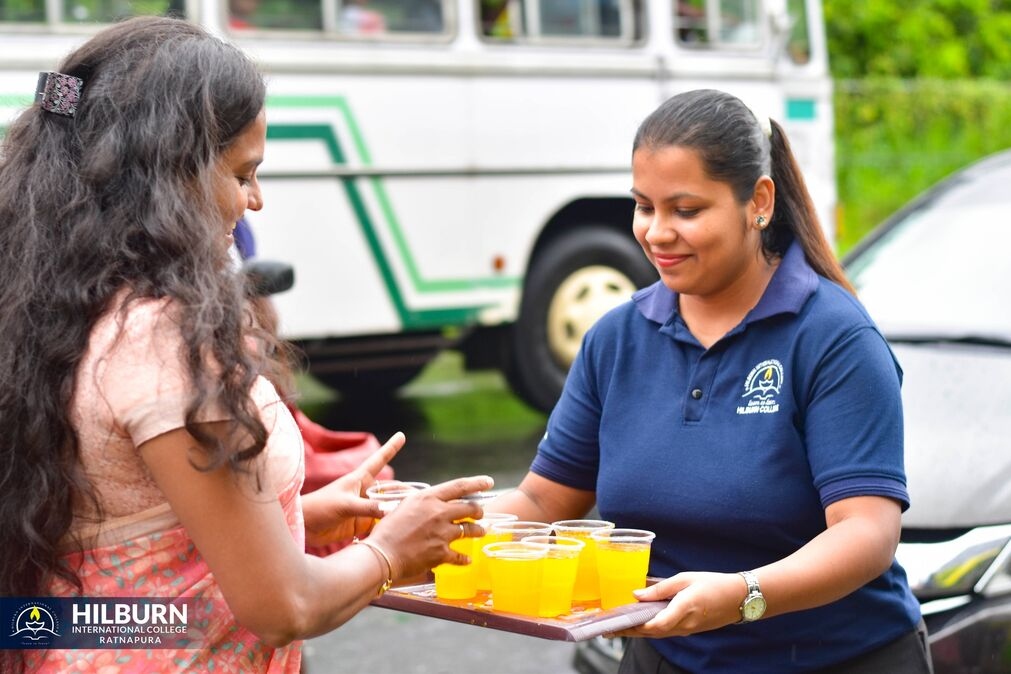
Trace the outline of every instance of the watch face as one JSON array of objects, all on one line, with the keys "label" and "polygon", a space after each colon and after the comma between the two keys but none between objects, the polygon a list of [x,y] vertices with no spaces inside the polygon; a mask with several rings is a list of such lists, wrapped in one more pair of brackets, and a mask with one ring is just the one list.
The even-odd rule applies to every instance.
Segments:
[{"label": "watch face", "polygon": [[753,621],[762,617],[766,609],[766,600],[760,595],[756,595],[747,598],[741,609],[743,621]]}]

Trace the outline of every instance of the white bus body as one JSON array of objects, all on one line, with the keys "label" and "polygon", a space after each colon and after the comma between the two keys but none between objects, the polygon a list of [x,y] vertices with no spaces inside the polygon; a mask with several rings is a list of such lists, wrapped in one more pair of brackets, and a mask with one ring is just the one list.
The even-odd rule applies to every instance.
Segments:
[{"label": "white bus body", "polygon": [[[387,390],[404,382],[442,347],[459,347],[472,367],[501,367],[524,399],[543,410],[552,406],[583,332],[600,314],[655,277],[631,236],[630,155],[632,138],[640,121],[669,95],[697,87],[722,88],[737,95],[784,125],[831,238],[835,199],[831,97],[820,5],[813,0],[374,0],[358,12],[378,12],[382,30],[349,35],[339,0],[263,0],[250,16],[228,19],[227,8],[214,0],[188,0],[184,13],[247,51],[261,66],[268,82],[268,148],[260,173],[266,207],[249,215],[260,257],[292,263],[298,279],[293,290],[276,296],[283,334],[304,348],[311,372],[347,393]],[[0,121],[30,102],[38,71],[49,69],[112,14],[105,0],[6,0],[21,4],[21,15],[0,12]],[[115,5],[118,12],[167,11],[135,3]],[[428,1],[425,24],[405,7]]]}]

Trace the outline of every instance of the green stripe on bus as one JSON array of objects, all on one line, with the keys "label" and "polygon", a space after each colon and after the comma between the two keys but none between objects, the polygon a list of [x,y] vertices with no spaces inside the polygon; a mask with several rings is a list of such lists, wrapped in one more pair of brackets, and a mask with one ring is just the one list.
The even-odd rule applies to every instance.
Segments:
[{"label": "green stripe on bus", "polygon": [[816,103],[814,99],[786,99],[786,118],[790,120],[814,120],[816,117]]},{"label": "green stripe on bus", "polygon": [[381,208],[392,233],[399,253],[406,267],[413,286],[419,293],[436,292],[449,292],[470,290],[476,287],[509,288],[519,286],[520,279],[513,277],[487,277],[468,279],[423,279],[408,245],[385,189],[380,178],[372,177],[371,181]]},{"label": "green stripe on bus", "polygon": [[18,94],[0,94],[0,107],[10,107],[25,108],[31,105],[34,101],[34,96]]},{"label": "green stripe on bus", "polygon": [[[423,279],[381,178],[373,177],[371,183],[388,228],[402,260],[413,288],[417,293],[450,292],[468,291],[477,288],[512,288],[520,285],[521,279],[517,277],[495,276],[466,279]],[[267,100],[268,107],[287,108],[320,108],[337,110],[345,120],[361,162],[365,167],[372,164],[371,156],[360,128],[346,98],[339,96],[270,96]],[[346,159],[338,159],[332,156],[335,163],[344,164]]]},{"label": "green stripe on bus", "polygon": [[[410,329],[435,328],[450,324],[466,324],[474,321],[482,306],[425,310],[409,310],[398,286],[391,266],[383,250],[354,178],[345,177],[339,179],[365,236],[391,300],[403,326]],[[268,125],[267,138],[275,140],[319,140],[325,144],[335,164],[346,164],[345,156],[331,125],[293,124]]]}]

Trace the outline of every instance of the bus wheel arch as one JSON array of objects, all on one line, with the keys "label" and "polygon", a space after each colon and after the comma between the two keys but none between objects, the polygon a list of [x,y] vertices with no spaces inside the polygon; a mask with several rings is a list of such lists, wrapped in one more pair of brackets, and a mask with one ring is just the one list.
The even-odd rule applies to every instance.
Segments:
[{"label": "bus wheel arch", "polygon": [[504,370],[512,389],[530,405],[545,412],[550,411],[560,394],[569,368],[585,332],[603,313],[629,298],[633,291],[656,280],[656,273],[630,232],[631,208],[621,207],[622,219],[600,220],[598,216],[610,209],[593,209],[598,217],[546,231],[537,244],[526,275],[519,314],[510,334]]}]

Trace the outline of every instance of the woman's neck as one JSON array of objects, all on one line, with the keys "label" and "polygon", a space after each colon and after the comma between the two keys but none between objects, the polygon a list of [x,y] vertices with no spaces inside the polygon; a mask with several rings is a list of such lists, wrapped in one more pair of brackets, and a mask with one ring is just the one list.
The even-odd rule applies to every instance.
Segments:
[{"label": "woman's neck", "polygon": [[707,350],[740,323],[744,318],[760,301],[780,262],[778,257],[770,261],[763,256],[729,286],[716,293],[708,295],[678,295],[679,313],[693,335]]}]

